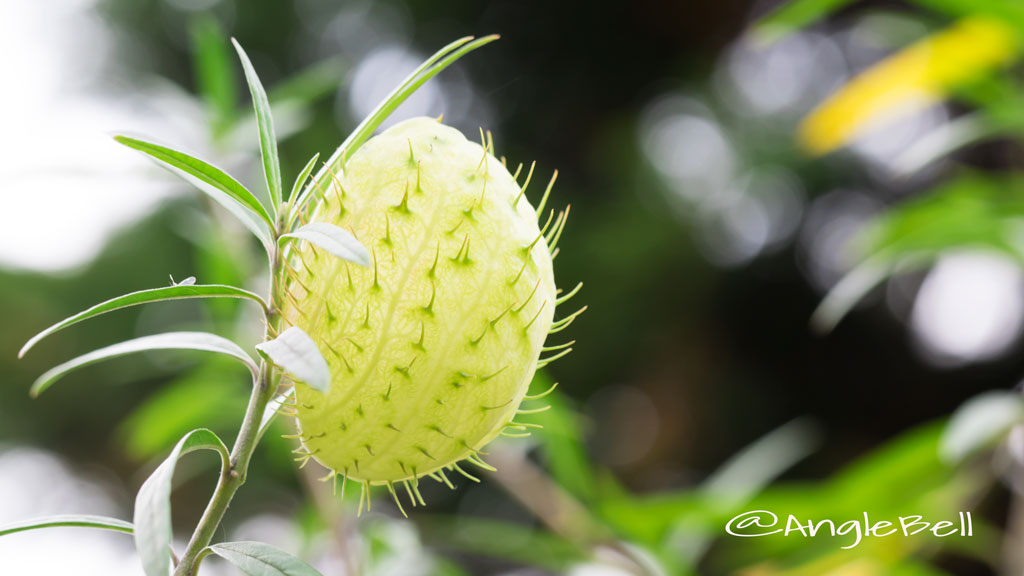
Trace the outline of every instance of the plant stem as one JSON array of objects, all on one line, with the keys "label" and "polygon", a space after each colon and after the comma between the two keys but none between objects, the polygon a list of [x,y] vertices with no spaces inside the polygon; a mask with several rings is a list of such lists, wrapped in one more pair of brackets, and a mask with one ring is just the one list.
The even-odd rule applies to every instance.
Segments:
[{"label": "plant stem", "polygon": [[[227,463],[222,467],[218,483],[204,512],[192,535],[180,561],[174,571],[174,576],[195,576],[200,562],[205,555],[204,551],[210,543],[226,512],[235,493],[245,482],[251,457],[259,440],[260,425],[265,409],[275,392],[273,367],[264,360],[260,366],[260,372],[255,382],[239,432]],[[277,296],[277,281],[281,264],[280,250],[275,250],[270,259],[270,294],[266,313],[267,330],[263,340],[269,339],[271,326],[276,323],[275,303]]]},{"label": "plant stem", "polygon": [[195,576],[199,555],[210,543],[235,493],[244,484],[249,461],[256,446],[260,420],[273,392],[270,382],[270,368],[264,363],[260,377],[254,387],[238,437],[230,456],[229,465],[222,467],[218,483],[203,515],[199,522],[175,571],[175,576]]}]

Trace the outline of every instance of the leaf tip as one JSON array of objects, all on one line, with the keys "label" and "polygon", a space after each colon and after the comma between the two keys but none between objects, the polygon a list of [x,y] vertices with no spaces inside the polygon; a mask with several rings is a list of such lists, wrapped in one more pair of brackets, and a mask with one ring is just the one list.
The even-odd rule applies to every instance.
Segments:
[{"label": "leaf tip", "polygon": [[754,49],[759,50],[767,49],[787,36],[787,30],[783,27],[770,22],[762,22],[755,25],[746,32],[744,40],[748,42]]},{"label": "leaf tip", "polygon": [[370,267],[372,260],[369,250],[360,242],[356,241],[358,247],[355,251],[356,263],[364,267]]},{"label": "leaf tip", "polygon": [[808,321],[808,327],[812,334],[821,337],[829,335],[834,329],[838,323],[841,317],[822,305],[817,308],[812,314]]}]

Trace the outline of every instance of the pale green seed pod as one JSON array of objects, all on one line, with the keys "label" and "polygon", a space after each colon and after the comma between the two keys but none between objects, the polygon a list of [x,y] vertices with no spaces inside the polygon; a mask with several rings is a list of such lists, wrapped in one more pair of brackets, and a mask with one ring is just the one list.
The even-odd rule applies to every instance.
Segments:
[{"label": "pale green seed pod", "polygon": [[440,474],[446,468],[463,472],[458,463],[465,459],[484,466],[478,451],[511,424],[526,394],[555,315],[556,293],[549,243],[555,243],[565,221],[565,213],[540,228],[537,215],[516,180],[491,153],[435,119],[417,118],[398,124],[366,142],[347,162],[342,174],[313,183],[320,189],[313,219],[349,230],[374,256],[371,266],[365,268],[334,257],[304,242],[291,253],[283,315],[285,325],[296,325],[311,336],[328,362],[333,379],[327,394],[296,383],[296,399],[302,451],[339,475],[368,485],[414,484],[419,476]]}]

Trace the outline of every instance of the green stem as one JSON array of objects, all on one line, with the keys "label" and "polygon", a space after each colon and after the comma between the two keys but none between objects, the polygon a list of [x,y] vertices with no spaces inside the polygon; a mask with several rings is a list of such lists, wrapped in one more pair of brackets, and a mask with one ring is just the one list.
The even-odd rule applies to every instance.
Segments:
[{"label": "green stem", "polygon": [[229,465],[223,467],[216,487],[210,501],[189,542],[175,571],[175,576],[194,576],[198,565],[198,559],[203,551],[210,543],[235,493],[244,484],[250,459],[257,444],[259,424],[264,410],[272,396],[273,390],[270,384],[270,368],[264,363],[260,376],[250,398],[246,414],[230,457]]},{"label": "green stem", "polygon": [[[184,552],[174,571],[174,576],[196,576],[200,563],[236,492],[245,482],[249,464],[253,453],[259,441],[259,429],[263,414],[275,391],[272,366],[265,361],[260,364],[259,376],[255,381],[245,414],[228,462],[222,467],[218,483],[204,512],[192,535]],[[277,316],[274,306],[277,296],[277,281],[281,264],[281,252],[275,249],[271,257],[270,271],[271,275],[269,304],[266,313],[267,331],[264,340],[270,337],[270,327],[276,324]]]}]

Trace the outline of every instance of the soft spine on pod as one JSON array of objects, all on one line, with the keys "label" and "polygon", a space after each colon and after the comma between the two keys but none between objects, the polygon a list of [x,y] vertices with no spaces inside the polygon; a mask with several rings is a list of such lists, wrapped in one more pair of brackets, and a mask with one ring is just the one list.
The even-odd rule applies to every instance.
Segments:
[{"label": "soft spine on pod", "polygon": [[581,286],[560,297],[555,287],[552,264],[569,209],[540,219],[558,172],[554,174],[535,211],[525,194],[533,173],[532,164],[522,185],[517,182],[522,165],[513,174],[493,155],[489,135],[478,145],[436,119],[416,118],[396,125],[368,141],[342,167],[330,166],[328,177],[312,182],[317,200],[303,220],[324,221],[347,229],[372,252],[372,265],[364,268],[330,256],[307,243],[296,244],[285,259],[281,316],[284,326],[299,326],[314,339],[331,368],[332,386],[327,395],[295,382],[295,412],[300,432],[299,462],[315,459],[331,471],[323,480],[352,480],[361,483],[360,513],[372,485],[385,485],[401,510],[394,484],[403,483],[412,505],[423,504],[417,480],[424,475],[450,486],[445,469],[478,481],[459,464],[465,461],[488,470],[481,449],[498,435],[525,436],[534,425],[515,422],[516,415],[546,409],[520,410],[523,400],[543,397],[551,391],[526,396],[536,369],[570,353],[572,343],[544,347],[546,335],[564,330],[583,309],[554,321],[555,308],[576,294]]}]

